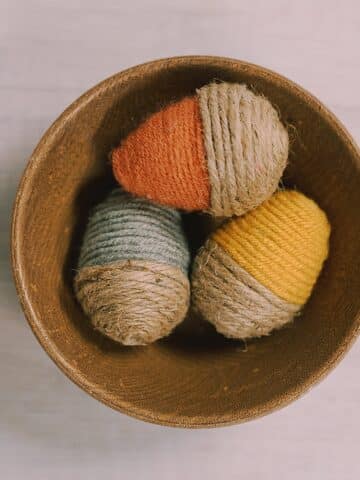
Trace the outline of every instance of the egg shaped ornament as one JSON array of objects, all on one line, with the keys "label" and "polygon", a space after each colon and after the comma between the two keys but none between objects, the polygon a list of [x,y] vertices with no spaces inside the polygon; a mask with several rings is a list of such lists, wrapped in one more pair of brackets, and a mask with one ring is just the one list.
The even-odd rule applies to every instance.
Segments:
[{"label": "egg shaped ornament", "polygon": [[111,156],[114,175],[125,190],[158,203],[187,211],[206,211],[216,216],[226,216],[241,215],[259,205],[275,192],[287,163],[289,144],[288,132],[280,120],[277,110],[264,96],[253,93],[245,84],[225,83],[211,83],[198,89],[196,94],[171,104],[149,117],[114,149]]},{"label": "egg shaped ornament", "polygon": [[186,238],[183,231],[179,212],[169,208],[152,204],[145,200],[133,197],[117,188],[101,203],[93,211],[89,219],[81,250],[77,275],[74,280],[75,293],[80,304],[96,329],[112,339],[125,345],[145,345],[169,334],[184,318],[188,310],[190,293],[188,274],[190,257]]},{"label": "egg shaped ornament", "polygon": [[229,338],[244,339],[266,335],[292,321],[294,317],[302,308],[309,298],[329,251],[330,226],[326,215],[315,202],[297,191],[286,190],[278,192],[263,204],[242,217],[232,219],[215,231],[198,253],[194,265],[192,276],[192,301],[195,309],[221,333]]}]

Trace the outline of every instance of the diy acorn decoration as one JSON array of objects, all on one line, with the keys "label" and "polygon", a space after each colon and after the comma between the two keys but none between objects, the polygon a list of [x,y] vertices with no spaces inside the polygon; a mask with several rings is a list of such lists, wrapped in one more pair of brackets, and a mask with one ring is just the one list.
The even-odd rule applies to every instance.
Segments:
[{"label": "diy acorn decoration", "polygon": [[216,216],[226,216],[241,215],[259,205],[274,193],[287,163],[289,143],[287,130],[281,122],[277,111],[264,96],[255,94],[242,84],[228,83],[211,83],[197,90],[196,94],[171,104],[151,116],[126,138],[112,153],[112,164],[115,177],[125,190],[158,203],[189,211],[207,211]]},{"label": "diy acorn decoration", "polygon": [[330,226],[326,216],[316,203],[297,191],[286,190],[278,192],[263,204],[242,217],[231,220],[213,233],[196,257],[192,277],[192,299],[194,307],[221,333],[227,337],[241,339],[263,336],[291,321],[307,301],[328,254]]},{"label": "diy acorn decoration", "polygon": [[77,298],[96,329],[114,340],[126,345],[145,345],[169,334],[175,326],[184,319],[189,305],[190,289],[187,275],[190,261],[188,246],[182,229],[180,213],[169,208],[151,204],[145,200],[133,197],[117,188],[101,203],[95,208],[89,219],[80,255],[78,270],[74,283]]}]

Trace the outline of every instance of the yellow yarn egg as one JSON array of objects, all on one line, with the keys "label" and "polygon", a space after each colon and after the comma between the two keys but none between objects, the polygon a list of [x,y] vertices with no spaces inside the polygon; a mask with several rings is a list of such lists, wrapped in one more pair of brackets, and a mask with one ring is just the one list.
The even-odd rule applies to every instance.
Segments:
[{"label": "yellow yarn egg", "polygon": [[299,312],[310,296],[329,251],[330,226],[326,215],[315,202],[299,192],[292,190],[285,190],[276,193],[260,206],[243,216],[233,219],[215,231],[198,254],[195,260],[192,278],[194,307],[226,337],[243,339],[265,335],[291,321],[296,313]]}]

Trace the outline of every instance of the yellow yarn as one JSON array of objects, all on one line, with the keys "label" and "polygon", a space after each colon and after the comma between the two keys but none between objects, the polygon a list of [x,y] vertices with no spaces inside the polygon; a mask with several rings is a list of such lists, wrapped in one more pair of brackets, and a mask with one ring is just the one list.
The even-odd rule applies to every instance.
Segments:
[{"label": "yellow yarn", "polygon": [[328,243],[330,232],[330,226],[325,214],[316,203],[299,192],[287,190],[275,193],[271,198],[256,209],[243,216],[230,221],[214,233],[212,238],[228,252],[235,261],[263,285],[281,298],[294,304],[303,305],[310,295],[321,269],[322,265],[328,254]]}]

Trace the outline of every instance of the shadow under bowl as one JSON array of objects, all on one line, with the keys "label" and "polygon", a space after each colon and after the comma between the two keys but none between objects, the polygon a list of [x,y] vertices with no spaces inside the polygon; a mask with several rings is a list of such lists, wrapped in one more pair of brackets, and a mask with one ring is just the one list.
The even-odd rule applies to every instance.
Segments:
[{"label": "shadow under bowl", "polygon": [[[158,60],[126,70],[102,82],[75,101],[48,130],[33,153],[19,188],[13,216],[12,245],[13,270],[19,296],[28,321],[43,347],[65,374],[88,393],[113,408],[143,420],[172,426],[205,427],[237,423],[265,414],[294,400],[333,368],[358,334],[360,319],[360,165],[359,152],[343,126],[318,100],[284,77],[257,66],[225,58],[193,56]],[[109,151],[148,115],[167,103],[189,94],[213,79],[246,83],[269,98],[278,108],[284,121],[289,125],[292,141],[289,165],[284,181],[313,198],[327,213],[332,226],[331,253],[311,298],[301,316],[290,326],[267,337],[244,343],[225,339],[192,314],[170,337],[147,347],[126,348],[114,343],[92,330],[74,297],[72,282],[81,239],[91,206],[101,200],[113,183],[108,158]],[[209,228],[206,218],[189,216],[186,225],[194,248],[200,244]]]}]

